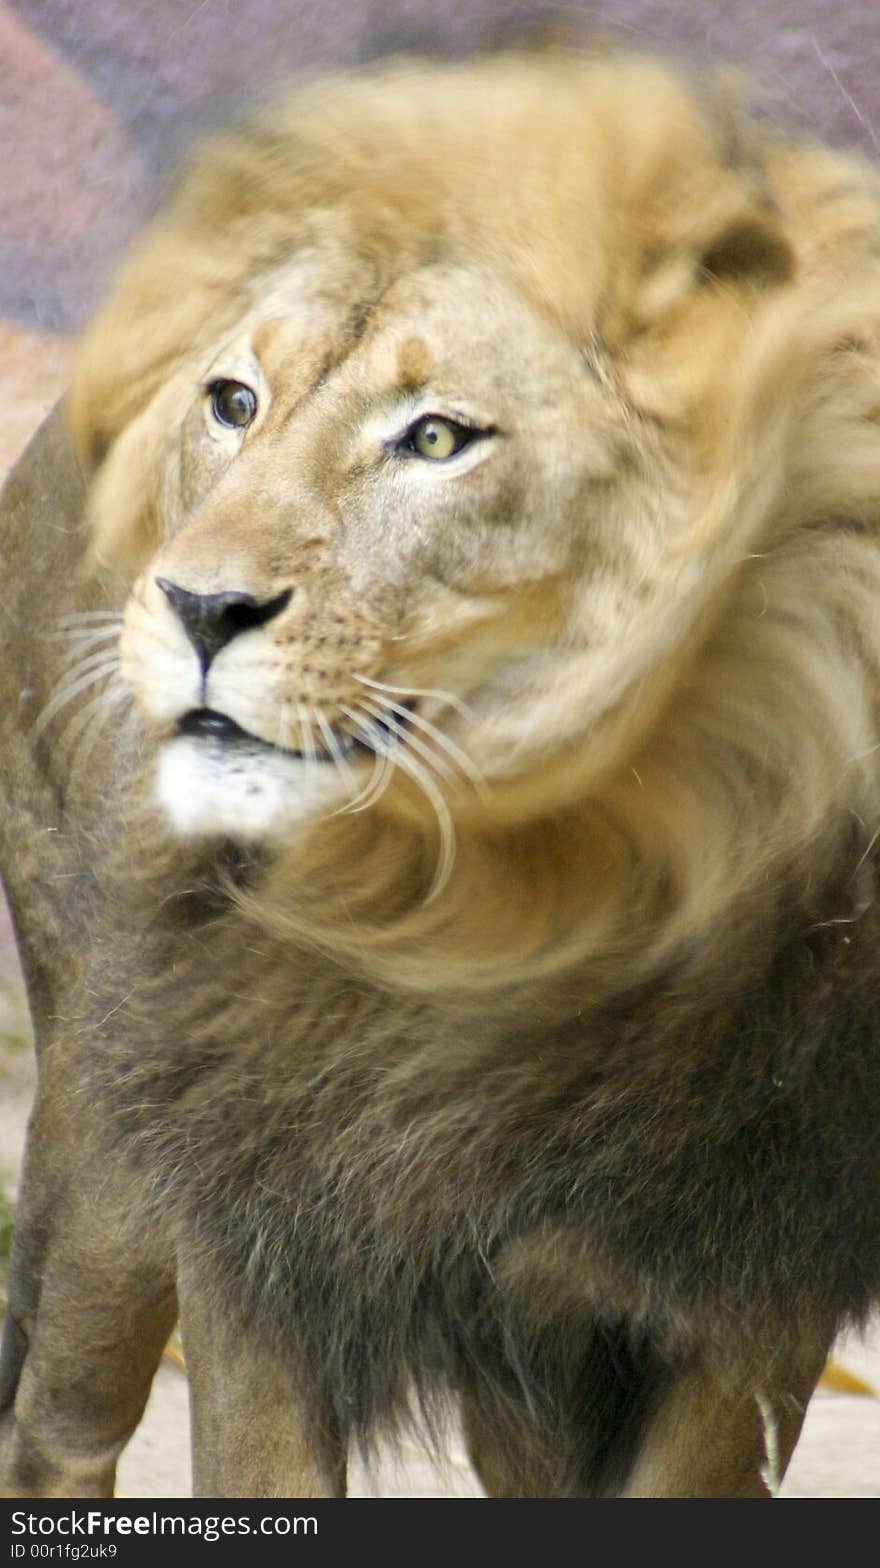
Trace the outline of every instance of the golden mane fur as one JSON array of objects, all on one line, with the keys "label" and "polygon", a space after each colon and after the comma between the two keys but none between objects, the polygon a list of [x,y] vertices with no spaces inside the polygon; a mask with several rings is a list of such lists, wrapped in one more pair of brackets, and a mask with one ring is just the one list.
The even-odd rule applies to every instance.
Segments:
[{"label": "golden mane fur", "polygon": [[[582,572],[611,574],[611,589],[593,613],[606,647],[585,634],[578,663],[547,671],[530,722],[540,730],[543,704],[552,715],[534,766],[477,795],[461,788],[450,804],[457,840],[453,873],[428,901],[437,823],[411,799],[353,817],[335,818],[279,858],[261,894],[264,916],[282,935],[310,937],[396,982],[433,989],[518,983],[594,959],[610,986],[715,929],[742,897],[772,899],[779,875],[814,876],[825,830],[850,811],[872,835],[878,822],[875,653],[878,372],[877,187],[873,171],[818,148],[793,148],[759,131],[709,91],[697,98],[670,69],[652,59],[551,54],[534,59],[504,54],[462,66],[394,62],[362,78],[325,82],[201,151],[175,199],[135,252],[82,346],[69,410],[83,460],[103,456],[91,511],[95,559],[118,567],[130,582],[162,541],[164,465],[181,418],[177,378],[279,284],[288,256],[338,240],[382,283],[432,254],[462,248],[511,285],[588,359],[608,391],[600,417],[616,424],[624,493],[637,466],[641,482],[616,538],[582,552]],[[615,698],[600,711],[594,692],[607,679]],[[644,517],[654,503],[664,511],[659,528]],[[340,313],[351,307],[340,279]]]}]

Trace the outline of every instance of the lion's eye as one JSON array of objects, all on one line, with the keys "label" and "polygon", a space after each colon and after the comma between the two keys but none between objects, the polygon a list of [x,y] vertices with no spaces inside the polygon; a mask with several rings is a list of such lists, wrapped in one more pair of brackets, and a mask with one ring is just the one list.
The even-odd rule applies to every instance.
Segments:
[{"label": "lion's eye", "polygon": [[224,426],[235,428],[245,428],[253,421],[257,410],[257,400],[253,391],[245,384],[232,380],[219,380],[212,383],[208,388],[211,399],[212,412],[216,420]]},{"label": "lion's eye", "polygon": [[456,455],[483,433],[479,430],[439,416],[428,415],[421,418],[408,429],[401,444],[404,450],[414,453],[421,457],[436,461],[443,461]]}]

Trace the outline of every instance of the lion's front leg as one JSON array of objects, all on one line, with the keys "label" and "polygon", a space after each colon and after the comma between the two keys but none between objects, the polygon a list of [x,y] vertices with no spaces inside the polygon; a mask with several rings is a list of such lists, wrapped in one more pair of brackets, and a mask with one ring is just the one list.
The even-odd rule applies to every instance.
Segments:
[{"label": "lion's front leg", "polygon": [[463,1422],[472,1460],[486,1490],[492,1497],[768,1498],[778,1490],[795,1447],[812,1390],[821,1371],[827,1346],[815,1341],[778,1354],[760,1371],[762,1357],[757,1352],[749,1369],[713,1369],[709,1358],[670,1364],[644,1344],[637,1354],[628,1353],[626,1338],[604,1331],[595,1336],[566,1401],[560,1399],[556,1423],[530,1423],[524,1411],[516,1421],[513,1406],[468,1393],[463,1402]]},{"label": "lion's front leg", "polygon": [[343,1498],[346,1488],[346,1451],[343,1439],[335,1432],[330,1418],[317,1423],[306,1420],[287,1364],[270,1354],[234,1315],[222,1289],[190,1268],[180,1279],[181,1330],[190,1380],[194,1492],[196,1496]]},{"label": "lion's front leg", "polygon": [[823,1367],[827,1346],[791,1358],[788,1364],[774,1367],[763,1378],[757,1373],[739,1387],[730,1386],[699,1366],[681,1373],[648,1428],[622,1495],[627,1497],[730,1498],[765,1498],[776,1495],[800,1434],[809,1399]]},{"label": "lion's front leg", "polygon": [[171,1253],[139,1215],[131,1173],[90,1150],[69,1109],[76,1098],[68,1084],[65,1099],[43,1086],[31,1122],[9,1281],[9,1304],[0,1365],[0,1495],[52,1497],[112,1496],[118,1455],[141,1417],[155,1370],[177,1313]]}]

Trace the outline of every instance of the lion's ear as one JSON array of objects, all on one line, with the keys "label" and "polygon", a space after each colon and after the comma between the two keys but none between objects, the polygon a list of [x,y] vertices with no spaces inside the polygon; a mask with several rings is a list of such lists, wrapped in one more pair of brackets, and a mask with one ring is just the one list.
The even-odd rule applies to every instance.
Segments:
[{"label": "lion's ear", "polygon": [[637,331],[660,324],[665,316],[706,288],[735,294],[778,287],[791,280],[797,265],[786,216],[777,203],[764,166],[766,152],[759,129],[745,110],[745,85],[736,72],[717,72],[698,95],[669,94],[668,81],[663,83],[663,100],[655,110],[652,138],[647,136],[651,119],[642,124],[640,146],[632,161],[633,180],[620,199],[625,226],[635,241],[618,300],[625,323]]},{"label": "lion's ear", "polygon": [[785,284],[795,272],[795,257],[782,217],[763,193],[752,193],[736,185],[717,192],[697,211],[693,212],[680,225],[670,224],[660,240],[644,252],[640,276],[629,315],[631,325],[637,329],[656,326],[698,289],[723,286],[737,290],[764,289]]},{"label": "lion's ear", "polygon": [[781,219],[774,210],[737,213],[705,242],[697,258],[697,277],[705,281],[727,281],[733,283],[770,285],[787,282],[794,272],[794,253]]}]

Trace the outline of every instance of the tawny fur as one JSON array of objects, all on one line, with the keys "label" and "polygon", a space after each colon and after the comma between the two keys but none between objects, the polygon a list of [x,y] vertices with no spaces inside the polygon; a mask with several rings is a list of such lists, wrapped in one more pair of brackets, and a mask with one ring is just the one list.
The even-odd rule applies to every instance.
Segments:
[{"label": "tawny fur", "polygon": [[[718,1399],[748,1390],[750,1475],[784,1466],[797,1428],[769,1452],[776,1396],[801,1400],[836,1328],[868,1311],[880,1288],[875,846],[880,829],[878,690],[880,578],[880,207],[875,173],[855,160],[779,140],[650,58],[551,51],[443,66],[406,59],[309,89],[199,150],[176,195],[133,253],[81,348],[68,414],[91,484],[83,591],[126,613],[121,645],[120,801],[98,847],[104,880],[89,917],[104,967],[86,977],[76,1016],[98,1064],[83,1069],[107,1107],[113,1142],[146,1174],[155,1224],[169,1224],[214,1299],[286,1365],[315,1432],[368,1435],[438,1389],[458,1390],[486,1485],[522,1492],[639,1489],[639,1447],[684,1366],[709,1367]],[[286,812],[282,771],[265,788],[273,830],[249,832],[238,800],[199,831],[198,763],[166,763],[183,713],[218,707],[281,754],[311,751],[316,805]],[[240,589],[283,608],[219,654],[204,679],[157,576],[205,595]],[[405,409],[470,418],[489,433],[445,477],[394,456]],[[243,437],[210,424],[205,391],[219,375],[256,386],[260,412]],[[377,784],[345,748],[368,711],[403,729]]]}]

